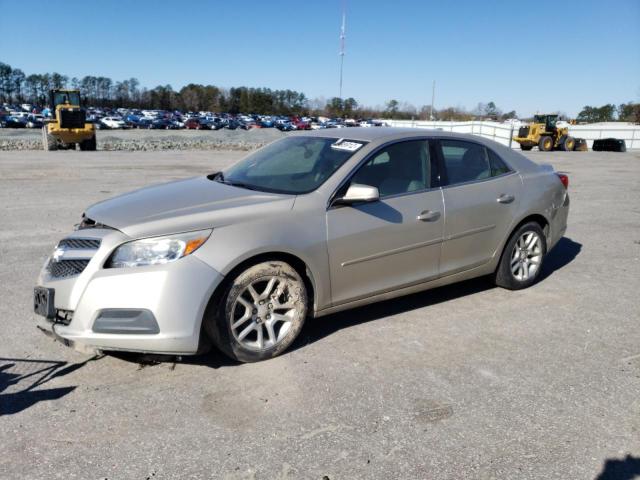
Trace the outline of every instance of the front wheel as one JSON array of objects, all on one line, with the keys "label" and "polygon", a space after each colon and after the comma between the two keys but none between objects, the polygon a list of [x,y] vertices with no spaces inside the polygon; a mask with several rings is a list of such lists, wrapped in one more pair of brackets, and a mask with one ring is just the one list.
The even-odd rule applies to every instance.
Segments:
[{"label": "front wheel", "polygon": [[537,222],[530,222],[523,225],[514,232],[505,247],[499,264],[495,273],[495,284],[501,287],[512,290],[527,288],[535,283],[540,274],[543,262],[547,249],[545,233]]},{"label": "front wheel", "polygon": [[573,151],[575,148],[575,140],[573,137],[567,136],[562,143],[561,147],[563,151]]},{"label": "front wheel", "polygon": [[539,140],[538,146],[540,151],[543,151],[547,152],[552,150],[553,148],[553,142],[554,144],[552,137],[548,136],[542,136]]},{"label": "front wheel", "polygon": [[284,352],[296,338],[302,327],[307,313],[307,291],[303,280],[294,268],[282,261],[268,261],[250,267],[236,277],[228,287],[222,299],[209,317],[205,319],[205,329],[216,346],[225,354],[231,358],[242,362],[253,362],[272,358]]}]

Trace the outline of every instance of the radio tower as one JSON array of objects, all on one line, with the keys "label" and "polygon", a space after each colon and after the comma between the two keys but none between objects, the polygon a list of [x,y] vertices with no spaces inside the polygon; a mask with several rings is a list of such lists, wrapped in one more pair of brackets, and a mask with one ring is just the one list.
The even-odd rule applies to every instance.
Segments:
[{"label": "radio tower", "polygon": [[339,98],[342,99],[343,74],[343,69],[345,50],[345,40],[346,18],[346,12],[345,3],[343,3],[342,22],[340,34],[340,53],[339,51],[340,59],[340,70],[339,93]]}]

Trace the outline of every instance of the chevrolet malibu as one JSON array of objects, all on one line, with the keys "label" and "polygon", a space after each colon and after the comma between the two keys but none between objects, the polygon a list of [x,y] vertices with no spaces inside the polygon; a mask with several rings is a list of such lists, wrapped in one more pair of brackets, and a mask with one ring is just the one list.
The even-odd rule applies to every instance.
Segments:
[{"label": "chevrolet malibu", "polygon": [[539,277],[545,256],[565,233],[569,206],[568,177],[492,141],[472,136],[427,130],[386,128],[376,129],[325,130],[291,135],[264,147],[224,171],[146,188],[93,205],[86,210],[75,230],[60,241],[42,269],[34,293],[34,310],[45,318],[39,327],[76,349],[137,351],[173,354],[196,354],[211,342],[232,359],[248,362],[271,358],[285,351],[302,329],[305,319],[476,277],[490,276],[498,286],[512,290],[530,287]]}]

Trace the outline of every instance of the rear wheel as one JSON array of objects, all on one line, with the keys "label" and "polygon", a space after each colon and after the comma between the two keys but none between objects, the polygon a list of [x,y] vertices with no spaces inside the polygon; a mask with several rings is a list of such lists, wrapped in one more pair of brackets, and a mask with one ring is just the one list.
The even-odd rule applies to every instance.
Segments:
[{"label": "rear wheel", "polygon": [[284,352],[295,339],[303,326],[307,311],[307,294],[304,282],[296,270],[286,263],[279,261],[268,261],[250,267],[240,274],[231,282],[218,305],[212,306],[212,312],[205,320],[205,330],[217,347],[230,358],[243,362],[253,362],[272,358]]},{"label": "rear wheel", "polygon": [[542,136],[539,140],[538,146],[540,151],[551,151],[553,147],[553,141],[552,137],[548,136]]},{"label": "rear wheel", "polygon": [[495,273],[495,284],[506,289],[515,290],[526,288],[534,284],[540,274],[544,257],[547,249],[545,235],[539,224],[535,222],[529,222],[518,228],[511,236],[505,247],[499,264]]},{"label": "rear wheel", "polygon": [[53,151],[57,150],[57,140],[53,135],[49,134],[47,126],[42,127],[42,136],[43,146],[45,151]]},{"label": "rear wheel", "polygon": [[567,136],[564,140],[561,145],[562,150],[565,151],[573,151],[575,148],[575,140],[573,137]]},{"label": "rear wheel", "polygon": [[532,150],[533,146],[520,144],[520,146],[521,150],[526,151],[528,151]]}]

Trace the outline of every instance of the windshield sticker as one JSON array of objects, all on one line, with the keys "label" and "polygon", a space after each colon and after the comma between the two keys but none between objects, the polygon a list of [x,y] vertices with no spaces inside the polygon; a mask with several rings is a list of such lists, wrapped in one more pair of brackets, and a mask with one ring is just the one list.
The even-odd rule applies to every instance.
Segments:
[{"label": "windshield sticker", "polygon": [[357,151],[364,144],[351,141],[346,141],[342,138],[331,145],[331,148],[335,150],[339,150],[353,152]]}]

